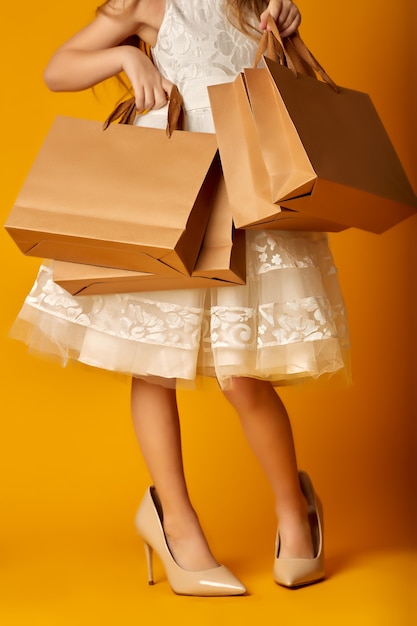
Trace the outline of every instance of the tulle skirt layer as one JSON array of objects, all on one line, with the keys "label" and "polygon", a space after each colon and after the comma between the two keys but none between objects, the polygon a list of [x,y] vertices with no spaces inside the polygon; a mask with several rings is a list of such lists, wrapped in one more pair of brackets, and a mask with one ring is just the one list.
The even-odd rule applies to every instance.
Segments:
[{"label": "tulle skirt layer", "polygon": [[53,282],[52,265],[42,265],[36,281],[21,310],[11,331],[11,336],[25,342],[33,351],[56,356],[65,364],[73,360],[101,368],[151,380],[170,386],[192,384],[198,375],[216,377],[224,388],[232,377],[242,376],[268,380],[277,385],[336,372],[344,367],[349,341],[345,310],[336,270],[325,234],[269,231],[247,231],[247,281],[245,286],[154,292],[145,292],[74,297]]}]

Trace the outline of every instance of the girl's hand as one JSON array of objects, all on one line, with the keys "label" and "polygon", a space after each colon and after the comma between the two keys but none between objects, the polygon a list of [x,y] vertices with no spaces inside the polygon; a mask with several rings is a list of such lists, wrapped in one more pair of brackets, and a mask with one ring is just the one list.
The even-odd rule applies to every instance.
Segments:
[{"label": "girl's hand", "polygon": [[261,14],[259,27],[263,31],[267,29],[267,20],[270,15],[273,18],[277,24],[281,36],[286,37],[296,32],[301,22],[301,15],[296,5],[290,0],[270,0],[267,9]]},{"label": "girl's hand", "polygon": [[161,76],[159,72],[152,62],[143,52],[136,48],[131,46],[121,46],[120,49],[122,68],[130,82],[135,96],[137,112],[142,112],[146,110],[162,108],[167,102],[167,98],[172,90],[172,83]]}]

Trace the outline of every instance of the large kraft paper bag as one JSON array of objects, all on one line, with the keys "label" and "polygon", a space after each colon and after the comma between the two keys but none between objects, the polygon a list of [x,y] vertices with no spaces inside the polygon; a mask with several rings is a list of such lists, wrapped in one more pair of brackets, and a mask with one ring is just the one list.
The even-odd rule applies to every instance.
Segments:
[{"label": "large kraft paper bag", "polygon": [[191,276],[165,276],[156,274],[114,269],[60,261],[55,261],[53,267],[54,281],[74,295],[84,295],[193,288],[216,287],[244,284],[246,275],[245,234],[243,230],[238,231],[234,229],[230,205],[228,199],[223,178],[221,178],[212,197],[209,220],[201,249]]},{"label": "large kraft paper bag", "polygon": [[[417,212],[417,198],[392,143],[368,94],[343,87],[334,90],[327,84],[312,77],[299,74],[296,78],[291,71],[276,61],[264,58],[276,99],[272,98],[262,70],[245,69],[245,77],[250,103],[267,169],[270,176],[272,199],[283,207],[302,212],[313,217],[327,219],[375,233],[381,233]],[[275,110],[275,124],[271,118]],[[281,167],[284,162],[289,169]]]},{"label": "large kraft paper bag", "polygon": [[[318,218],[300,211],[282,207],[272,201],[270,178],[262,152],[262,148],[255,124],[247,92],[244,75],[240,73],[234,82],[209,87],[208,89],[227,191],[232,210],[234,222],[237,228],[261,228],[290,230],[339,231],[346,227],[329,219]],[[286,161],[278,153],[276,158],[281,158],[281,166],[285,175],[293,179],[293,160]],[[253,70],[267,80],[266,86],[274,98],[273,87],[265,69]],[[287,141],[285,133],[280,130],[279,135],[283,142]]]},{"label": "large kraft paper bag", "polygon": [[208,206],[221,174],[216,158],[217,147],[215,135],[176,131],[168,138],[164,130],[124,125],[111,125],[104,132],[100,122],[60,116],[55,120],[25,181],[5,226],[21,250],[27,255],[133,270],[171,275],[181,274],[189,275],[194,268],[208,220]]},{"label": "large kraft paper bag", "polygon": [[[282,41],[273,19],[270,23],[271,30],[265,33],[260,44],[255,65],[262,55],[267,70],[260,68],[245,69],[243,73],[245,90],[239,90],[240,108],[233,103],[235,116],[242,116],[243,93],[249,101],[251,119],[247,114],[247,104],[243,121],[246,137],[254,132],[251,123],[255,124],[260,153],[255,158],[251,155],[246,166],[253,168],[253,175],[257,180],[256,192],[282,208],[280,212],[258,201],[254,212],[235,216],[236,225],[257,228],[260,223],[274,228],[273,222],[283,220],[284,209],[290,209],[308,218],[321,220],[316,229],[324,230],[326,221],[345,227],[355,227],[377,233],[382,232],[417,212],[417,198],[387,133],[369,96],[364,93],[336,86],[306,46],[297,33]],[[225,115],[217,114],[219,144],[228,187],[235,183],[229,178],[230,169],[226,163],[235,146],[244,149],[244,142],[237,143],[231,129],[226,129],[223,124]],[[254,150],[253,138],[248,150]],[[264,171],[259,172],[261,159]],[[235,131],[239,124],[235,119]]]}]

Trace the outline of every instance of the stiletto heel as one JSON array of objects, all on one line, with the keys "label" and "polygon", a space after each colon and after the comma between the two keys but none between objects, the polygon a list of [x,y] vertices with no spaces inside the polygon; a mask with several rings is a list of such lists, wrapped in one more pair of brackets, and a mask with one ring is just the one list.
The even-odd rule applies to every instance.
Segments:
[{"label": "stiletto heel", "polygon": [[153,549],[148,543],[144,542],[144,546],[147,565],[148,577],[148,584],[150,585],[154,585],[153,566]]},{"label": "stiletto heel", "polygon": [[193,571],[185,570],[177,564],[168,546],[162,523],[162,510],[154,487],[149,487],[136,514],[136,526],[138,533],[144,541],[148,572],[149,584],[154,584],[152,557],[153,550],[157,553],[164,567],[169,584],[174,592],[181,595],[206,596],[224,596],[241,595],[247,592],[245,587],[226,567],[222,565],[203,571]]},{"label": "stiletto heel", "polygon": [[277,532],[276,548],[273,572],[274,581],[278,584],[287,587],[297,587],[312,584],[321,580],[325,577],[324,562],[323,533],[323,512],[321,502],[314,490],[312,483],[308,475],[304,472],[299,472],[299,477],[301,488],[308,504],[308,513],[315,556],[312,558],[280,558],[279,553],[280,547],[279,528]]}]

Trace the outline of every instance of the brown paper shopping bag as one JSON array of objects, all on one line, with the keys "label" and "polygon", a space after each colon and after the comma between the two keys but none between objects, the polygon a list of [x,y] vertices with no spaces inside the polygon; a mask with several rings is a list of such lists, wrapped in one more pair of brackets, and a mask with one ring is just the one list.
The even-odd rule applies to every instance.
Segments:
[{"label": "brown paper shopping bag", "polygon": [[[244,89],[239,91],[240,102],[246,96],[250,104],[251,119],[246,115],[243,122],[247,136],[249,126],[254,124],[260,151],[256,160],[255,177],[259,179],[259,163],[262,158],[262,193],[267,194],[272,204],[269,209],[258,201],[254,213],[248,206],[244,220],[242,215],[235,215],[236,224],[242,227],[258,227],[262,224],[274,227],[272,223],[283,221],[283,209],[289,209],[311,220],[317,219],[317,230],[338,230],[324,227],[327,222],[341,225],[339,229],[351,226],[380,233],[417,212],[417,199],[393,146],[368,95],[336,86],[297,34],[286,39],[284,46],[275,27],[276,38],[269,30],[265,35],[269,41],[269,48],[260,51],[276,57],[276,61],[263,57],[268,69],[248,69],[244,71]],[[226,162],[233,147],[232,129],[224,126],[225,113],[219,110],[222,105],[218,98],[214,116],[228,189],[232,185],[229,168]],[[251,156],[248,160],[249,166],[254,168],[255,159]],[[242,110],[242,105],[233,111],[238,117]],[[225,99],[223,106],[229,106],[229,102]],[[273,205],[281,206],[280,213]],[[242,148],[245,142],[237,144]],[[317,80],[318,75],[324,80]]]},{"label": "brown paper shopping bag", "polygon": [[[330,220],[319,218],[294,210],[281,207],[272,201],[270,182],[270,178],[262,152],[262,148],[253,117],[243,74],[240,74],[234,82],[208,87],[217,138],[227,190],[236,228],[260,228],[294,230],[339,231],[346,227]],[[273,88],[266,69],[254,70],[268,80],[266,86],[274,98]],[[291,167],[292,163],[284,161],[280,164],[284,172],[292,174]],[[282,133],[282,139],[286,142],[286,136]]]},{"label": "brown paper shopping bag", "polygon": [[[216,137],[210,134],[174,131],[169,139],[163,130],[125,125],[110,125],[104,132],[100,122],[58,116],[53,124],[26,179],[5,226],[21,250],[28,255],[146,272],[189,275],[194,268],[208,219],[208,206],[220,174],[214,163],[217,150]],[[132,109],[120,111],[125,116],[132,118]]]},{"label": "brown paper shopping bag", "polygon": [[245,232],[234,230],[230,205],[228,199],[223,178],[222,177],[211,200],[209,220],[197,262],[191,276],[168,276],[123,270],[59,261],[55,261],[53,267],[54,281],[74,295],[84,295],[193,288],[216,287],[244,284],[246,275]]},{"label": "brown paper shopping bag", "polygon": [[[327,219],[332,219],[350,226],[377,233],[384,231],[417,212],[417,198],[387,133],[369,96],[364,93],[341,87],[335,92],[322,82],[310,77],[300,75],[296,79],[288,69],[273,61],[265,59],[271,79],[276,88],[277,102],[281,105],[280,114],[287,124],[292,124],[291,140],[288,144],[288,154],[292,156],[297,152],[304,151],[310,164],[313,177],[310,192],[304,188],[296,189],[292,192],[286,190],[283,196],[277,200],[282,206]],[[255,100],[252,93],[251,100],[255,112]]]},{"label": "brown paper shopping bag", "polygon": [[[275,49],[280,50],[275,61],[265,57],[268,72],[256,69],[244,70],[245,82],[266,168],[269,176],[272,200],[283,207],[300,211],[312,217],[317,217],[378,233],[384,231],[417,211],[417,199],[388,135],[369,96],[364,93],[336,86],[297,34],[282,42],[276,29],[268,35],[275,41]],[[268,85],[268,76],[272,85]]]}]

